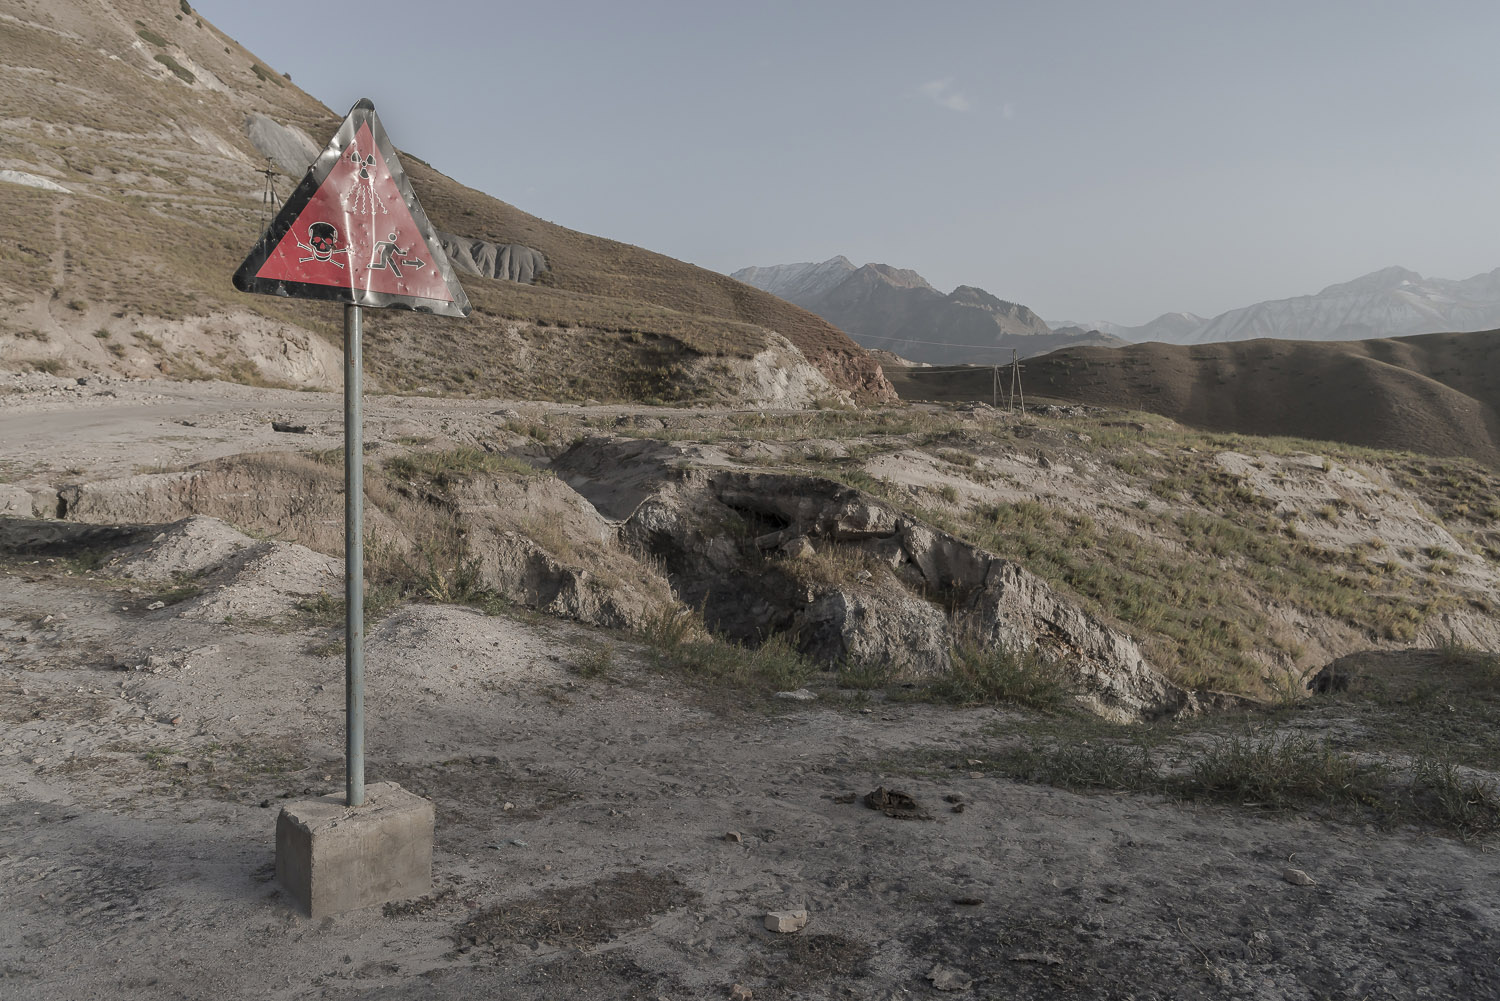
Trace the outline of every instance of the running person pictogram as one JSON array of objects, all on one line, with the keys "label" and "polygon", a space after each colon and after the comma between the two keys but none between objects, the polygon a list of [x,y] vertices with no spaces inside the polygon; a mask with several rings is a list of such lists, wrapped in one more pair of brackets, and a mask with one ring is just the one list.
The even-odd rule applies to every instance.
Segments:
[{"label": "running person pictogram", "polygon": [[371,270],[389,269],[397,278],[402,277],[402,265],[417,271],[427,263],[420,259],[408,259],[409,249],[397,247],[397,233],[390,233],[386,240],[377,244],[369,266]]}]

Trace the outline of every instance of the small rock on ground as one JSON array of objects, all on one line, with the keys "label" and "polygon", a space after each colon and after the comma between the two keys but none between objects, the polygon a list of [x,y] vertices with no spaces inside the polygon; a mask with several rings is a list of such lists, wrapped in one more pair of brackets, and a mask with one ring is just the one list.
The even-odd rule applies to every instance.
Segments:
[{"label": "small rock on ground", "polygon": [[955,992],[967,990],[973,983],[973,978],[958,969],[938,964],[927,974],[927,978],[937,990],[948,992]]},{"label": "small rock on ground", "polygon": [[806,926],[808,919],[808,912],[804,909],[770,912],[765,915],[764,922],[766,928],[771,931],[784,934],[798,931]]}]

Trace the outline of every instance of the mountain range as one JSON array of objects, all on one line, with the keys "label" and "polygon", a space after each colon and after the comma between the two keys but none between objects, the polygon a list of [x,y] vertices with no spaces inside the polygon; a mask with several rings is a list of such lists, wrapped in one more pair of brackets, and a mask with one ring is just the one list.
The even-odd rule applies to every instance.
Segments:
[{"label": "mountain range", "polygon": [[837,256],[826,261],[743,268],[730,277],[793,303],[829,321],[866,348],[888,351],[911,361],[935,364],[992,364],[1010,360],[1013,349],[1024,358],[1065,347],[1084,344],[1105,346],[1120,343],[1117,338],[1097,331],[1079,329],[1053,330],[1027,306],[1003,300],[975,286],[959,286],[946,295],[933,287],[916,271],[875,263],[857,267],[845,257]]},{"label": "mountain range", "polygon": [[1316,294],[1262,302],[1231,310],[1210,318],[1182,312],[1167,313],[1141,326],[1128,326],[1106,322],[1084,324],[1128,341],[1191,344],[1270,338],[1321,341],[1343,341],[1424,333],[1490,330],[1500,326],[1500,269],[1461,280],[1429,278],[1403,267],[1389,267],[1349,281],[1328,286]]}]

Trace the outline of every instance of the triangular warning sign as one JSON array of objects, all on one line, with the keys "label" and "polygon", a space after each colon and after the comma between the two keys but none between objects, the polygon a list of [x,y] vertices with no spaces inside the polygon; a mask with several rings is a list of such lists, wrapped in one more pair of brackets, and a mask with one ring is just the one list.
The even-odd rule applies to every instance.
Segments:
[{"label": "triangular warning sign", "polygon": [[371,308],[395,307],[448,316],[467,316],[471,308],[369,99],[359,100],[232,279],[236,289],[247,292],[352,303]]}]

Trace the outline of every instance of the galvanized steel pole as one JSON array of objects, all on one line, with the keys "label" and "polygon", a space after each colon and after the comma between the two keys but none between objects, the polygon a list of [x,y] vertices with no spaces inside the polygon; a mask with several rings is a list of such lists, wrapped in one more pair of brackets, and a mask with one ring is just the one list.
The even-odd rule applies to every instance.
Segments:
[{"label": "galvanized steel pole", "polygon": [[360,807],[365,801],[364,758],[363,542],[362,407],[361,306],[350,303],[344,306],[344,376],[346,571],[346,776],[347,806]]}]

